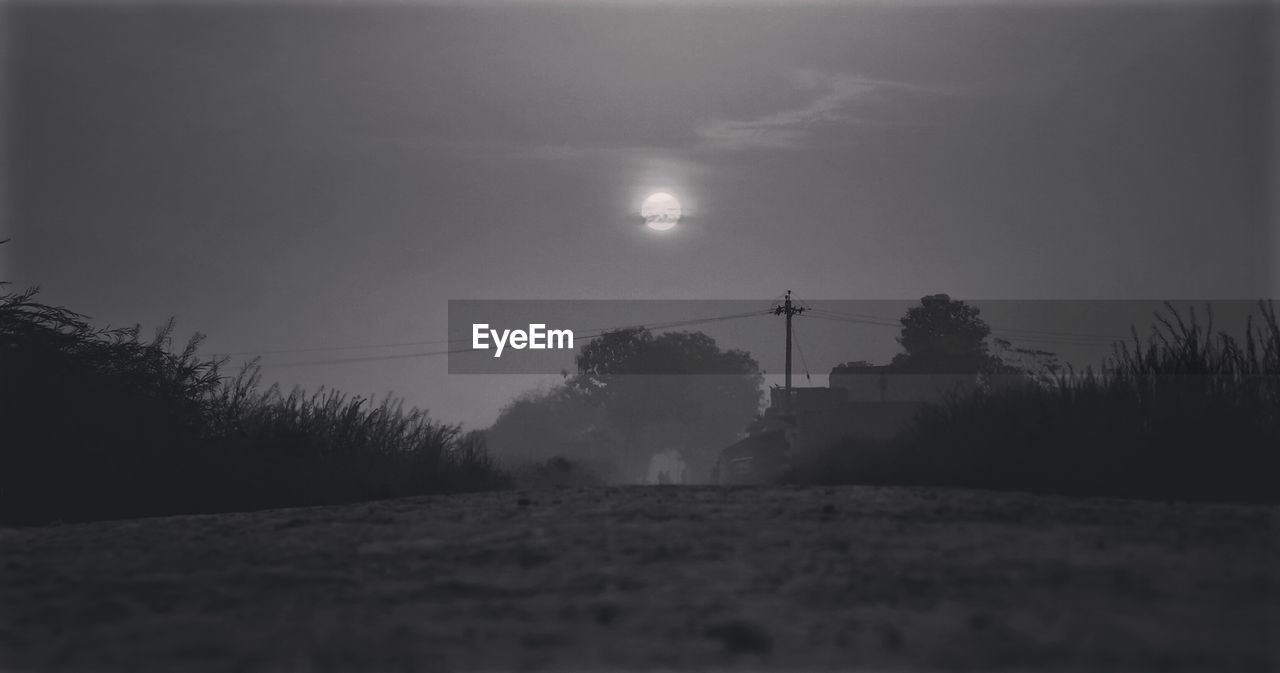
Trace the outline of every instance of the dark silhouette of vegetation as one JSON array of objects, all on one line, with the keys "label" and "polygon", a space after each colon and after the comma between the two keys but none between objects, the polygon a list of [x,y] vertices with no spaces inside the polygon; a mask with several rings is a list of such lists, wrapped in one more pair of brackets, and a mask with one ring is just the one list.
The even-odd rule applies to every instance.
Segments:
[{"label": "dark silhouette of vegetation", "polygon": [[171,351],[172,319],[148,341],[140,338],[140,329],[95,329],[78,313],[36,302],[32,291],[0,294],[0,411],[0,522],[25,524],[336,503],[444,491],[482,489],[506,484],[505,478],[488,459],[480,433],[462,434],[458,426],[441,423],[388,397],[378,404],[334,391],[282,393],[276,386],[260,390],[258,366],[251,363],[230,379],[219,372],[224,362],[197,357],[201,336],[196,334],[181,351]]},{"label": "dark silhouette of vegetation", "polygon": [[977,392],[926,408],[907,431],[890,441],[847,440],[799,467],[789,478],[812,483],[844,483],[937,485],[1163,499],[1271,502],[1280,499],[1273,468],[1280,445],[1280,330],[1273,302],[1259,302],[1260,316],[1248,320],[1242,341],[1225,333],[1214,333],[1210,312],[1208,325],[1201,325],[1193,310],[1185,319],[1169,304],[1144,343],[1134,329],[1132,343],[1117,342],[1113,356],[1096,371],[1060,373],[1047,383],[1029,379],[1024,385]]},{"label": "dark silhouette of vegetation", "polygon": [[979,316],[979,309],[941,293],[923,297],[920,306],[910,308],[900,321],[903,326],[898,341],[904,350],[893,358],[890,364],[891,369],[903,373],[949,374],[954,373],[1014,373],[998,356],[992,354],[986,341],[991,329]]},{"label": "dark silhouette of vegetation", "polygon": [[607,424],[603,406],[564,384],[545,390],[528,392],[519,396],[502,409],[496,421],[486,432],[486,438],[495,458],[510,466],[524,466],[556,460],[589,465],[593,471],[612,482],[620,478],[615,472],[616,467],[602,442],[606,437]]},{"label": "dark silhouette of vegetation", "polygon": [[642,478],[653,453],[670,449],[679,451],[694,479],[707,480],[719,449],[730,443],[758,413],[763,378],[754,359],[745,351],[720,349],[712,338],[698,332],[671,332],[655,335],[645,328],[612,331],[585,346],[576,361],[577,373],[550,390],[523,396],[506,407],[487,434],[495,455],[513,462],[540,461],[559,456],[587,465],[593,472],[610,481],[634,482]]}]

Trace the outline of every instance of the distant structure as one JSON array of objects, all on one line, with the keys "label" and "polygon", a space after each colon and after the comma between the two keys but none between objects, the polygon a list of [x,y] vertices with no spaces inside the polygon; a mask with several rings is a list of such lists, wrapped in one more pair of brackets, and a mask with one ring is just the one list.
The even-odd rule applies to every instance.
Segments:
[{"label": "distant structure", "polygon": [[[924,406],[966,396],[983,387],[1002,386],[1025,380],[1017,374],[984,375],[977,373],[923,373],[903,371],[914,367],[886,365],[878,366],[862,360],[836,366],[830,372],[828,388],[792,388],[792,368],[793,318],[809,308],[793,301],[791,291],[787,289],[783,302],[769,309],[771,313],[785,317],[785,385],[771,387],[769,408],[748,429],[745,437],[722,450],[712,474],[713,483],[751,483],[767,481],[782,473],[798,460],[825,450],[844,439],[889,439],[903,429]],[[927,307],[951,302],[947,294],[926,295],[920,302]]]},{"label": "distant structure", "polygon": [[967,395],[990,383],[977,374],[910,374],[897,372],[888,366],[859,362],[836,366],[831,370],[828,387],[791,388],[789,397],[786,388],[776,386],[770,389],[770,404],[763,415],[747,430],[747,436],[723,450],[714,479],[722,483],[749,483],[765,481],[785,470],[796,458],[817,453],[844,439],[888,439],[905,427],[919,410],[927,404],[944,402],[951,396]]}]

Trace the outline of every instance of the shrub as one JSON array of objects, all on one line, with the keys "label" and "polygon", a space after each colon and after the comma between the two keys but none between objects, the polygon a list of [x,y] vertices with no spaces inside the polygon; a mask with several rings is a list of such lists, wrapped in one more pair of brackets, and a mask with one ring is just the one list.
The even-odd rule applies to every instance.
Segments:
[{"label": "shrub", "polygon": [[1280,329],[1272,302],[1259,302],[1260,319],[1249,318],[1242,342],[1225,333],[1213,333],[1212,319],[1203,327],[1192,310],[1186,320],[1169,304],[1145,344],[1134,331],[1133,343],[1116,343],[1114,355],[1098,371],[1066,372],[1045,385],[1029,382],[1024,386],[972,394],[923,409],[911,427],[890,442],[846,441],[796,469],[792,479],[828,483],[924,484],[1138,497],[1228,501],[1275,501],[1279,493],[1270,470],[1280,446]]},{"label": "shrub", "polygon": [[440,423],[388,396],[379,404],[333,391],[283,393],[275,386],[260,391],[257,363],[246,365],[235,378],[220,375],[224,361],[201,359],[196,354],[202,337],[196,334],[179,353],[171,351],[172,319],[149,342],[139,339],[140,329],[94,329],[80,314],[34,301],[35,290],[0,296],[0,522],[33,523],[320,504],[506,485],[506,478],[489,460],[478,435],[462,434],[459,426]]}]

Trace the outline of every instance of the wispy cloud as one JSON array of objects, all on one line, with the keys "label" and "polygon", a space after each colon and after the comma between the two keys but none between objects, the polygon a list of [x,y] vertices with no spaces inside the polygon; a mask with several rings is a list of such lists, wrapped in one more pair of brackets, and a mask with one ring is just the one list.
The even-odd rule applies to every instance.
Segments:
[{"label": "wispy cloud", "polygon": [[786,149],[799,147],[814,127],[824,124],[859,122],[854,115],[857,104],[886,97],[895,93],[924,92],[930,89],[915,85],[869,78],[857,75],[825,73],[804,69],[795,74],[796,85],[810,95],[804,104],[757,118],[744,120],[718,119],[701,125],[695,130],[707,148],[734,150],[757,149]]}]

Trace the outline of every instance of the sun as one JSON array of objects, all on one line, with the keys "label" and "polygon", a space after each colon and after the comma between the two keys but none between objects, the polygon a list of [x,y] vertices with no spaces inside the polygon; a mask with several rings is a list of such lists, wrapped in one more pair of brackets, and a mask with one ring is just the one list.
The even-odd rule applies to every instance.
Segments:
[{"label": "sun", "polygon": [[645,199],[641,207],[640,213],[648,227],[657,231],[665,231],[675,227],[682,214],[681,205],[677,198],[667,192],[658,192],[652,194]]}]

